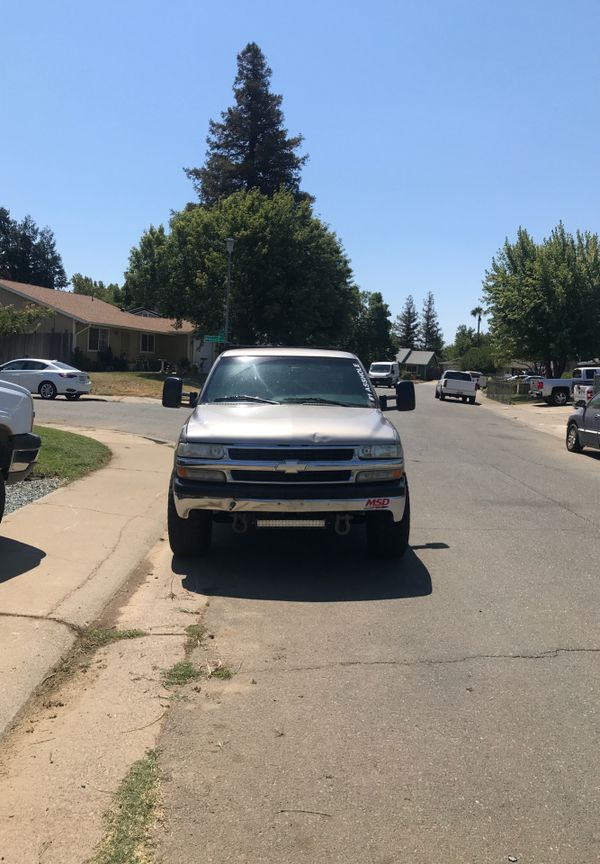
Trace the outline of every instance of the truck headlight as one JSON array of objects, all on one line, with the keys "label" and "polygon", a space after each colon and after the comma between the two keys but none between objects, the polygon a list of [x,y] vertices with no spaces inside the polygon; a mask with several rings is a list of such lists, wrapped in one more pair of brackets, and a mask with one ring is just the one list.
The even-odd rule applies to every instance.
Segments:
[{"label": "truck headlight", "polygon": [[384,459],[388,458],[393,459],[402,458],[402,448],[398,443],[391,444],[382,444],[364,445],[359,448],[358,455],[360,459]]},{"label": "truck headlight", "polygon": [[177,455],[181,457],[188,458],[213,459],[223,459],[225,452],[224,445],[215,444],[204,444],[196,442],[187,442],[189,443],[180,442],[177,448]]}]

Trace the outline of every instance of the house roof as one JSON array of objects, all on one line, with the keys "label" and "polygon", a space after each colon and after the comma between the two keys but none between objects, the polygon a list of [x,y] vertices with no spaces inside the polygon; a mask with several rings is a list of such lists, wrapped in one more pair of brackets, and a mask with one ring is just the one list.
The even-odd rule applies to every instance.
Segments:
[{"label": "house roof", "polygon": [[431,351],[423,351],[413,350],[404,362],[413,365],[428,366],[435,357],[435,352]]},{"label": "house roof", "polygon": [[399,348],[396,358],[399,363],[404,364],[423,366],[429,365],[435,358],[435,352],[431,351],[422,351],[405,348]]},{"label": "house roof", "polygon": [[95,298],[89,296],[22,283],[9,280],[0,279],[0,286],[22,298],[51,308],[83,324],[128,329],[142,332],[168,335],[189,334],[194,331],[193,323],[186,321],[181,321],[181,327],[177,328],[175,320],[142,316],[122,311],[117,307]]}]

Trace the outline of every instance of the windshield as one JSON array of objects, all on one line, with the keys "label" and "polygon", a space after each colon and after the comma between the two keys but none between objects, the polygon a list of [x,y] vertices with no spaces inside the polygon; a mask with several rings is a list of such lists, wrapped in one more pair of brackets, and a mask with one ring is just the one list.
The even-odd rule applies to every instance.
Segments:
[{"label": "windshield", "polygon": [[359,361],[348,358],[309,356],[241,356],[223,358],[217,364],[202,394],[201,403],[214,403],[269,402],[277,404],[305,404],[342,405],[348,407],[375,407],[375,398]]},{"label": "windshield", "polygon": [[370,367],[370,372],[375,373],[386,373],[390,372],[391,368],[391,363],[373,363]]},{"label": "windshield", "polygon": [[470,374],[466,372],[450,371],[445,373],[445,379],[469,381],[472,380]]}]

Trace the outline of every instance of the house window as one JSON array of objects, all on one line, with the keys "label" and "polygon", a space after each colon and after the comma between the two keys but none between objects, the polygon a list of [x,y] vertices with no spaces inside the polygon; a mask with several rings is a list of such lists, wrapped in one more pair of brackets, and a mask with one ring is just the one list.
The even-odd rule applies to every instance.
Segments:
[{"label": "house window", "polygon": [[142,333],[141,336],[141,349],[140,349],[142,353],[155,353],[155,338],[154,334],[148,334]]},{"label": "house window", "polygon": [[88,333],[88,350],[94,352],[103,351],[107,349],[109,342],[109,332],[107,328],[90,327]]}]

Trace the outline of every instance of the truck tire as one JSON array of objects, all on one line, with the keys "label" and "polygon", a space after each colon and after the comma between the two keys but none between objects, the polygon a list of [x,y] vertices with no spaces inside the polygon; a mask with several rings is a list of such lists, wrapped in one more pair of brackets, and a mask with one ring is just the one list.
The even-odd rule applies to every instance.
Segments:
[{"label": "truck tire", "polygon": [[381,559],[400,559],[408,549],[410,528],[410,500],[407,486],[405,511],[401,522],[393,522],[392,514],[388,511],[369,514],[367,521],[367,545],[369,554],[373,557]]},{"label": "truck tire", "polygon": [[3,517],[5,506],[5,483],[4,478],[0,472],[0,523]]},{"label": "truck tire", "polygon": [[437,387],[434,392],[435,398],[436,400],[440,398],[440,395],[437,389]]},{"label": "truck tire", "polygon": [[566,447],[569,452],[577,453],[581,453],[583,449],[578,436],[578,428],[575,423],[571,423],[568,427],[566,437]]},{"label": "truck tire", "polygon": [[566,405],[570,395],[570,391],[564,388],[554,388],[551,395],[552,403],[556,406],[562,406]]},{"label": "truck tire", "polygon": [[471,405],[474,405],[476,401],[476,397],[474,396],[468,398],[470,399],[468,400]]},{"label": "truck tire", "polygon": [[441,401],[444,401],[445,399],[446,398],[444,393],[442,392],[440,392],[439,397]]},{"label": "truck tire", "polygon": [[210,513],[205,511],[192,511],[186,519],[179,517],[176,510],[172,491],[170,489],[168,499],[167,518],[169,542],[171,550],[175,556],[182,557],[200,556],[207,553],[210,549],[212,537],[212,517]]}]

